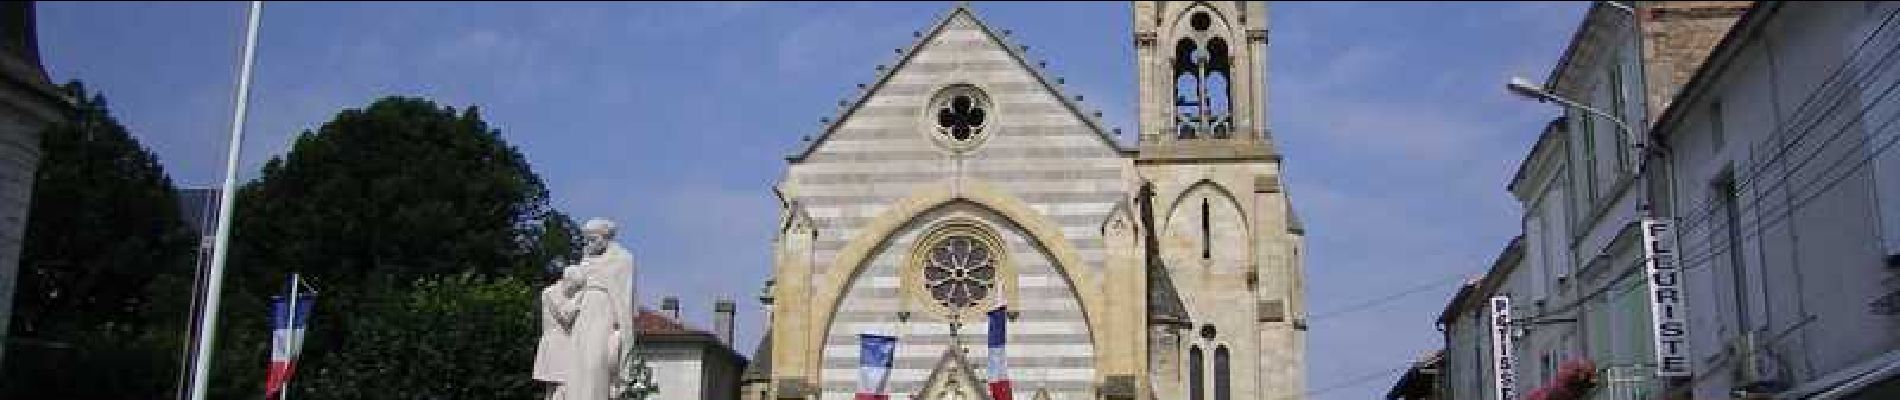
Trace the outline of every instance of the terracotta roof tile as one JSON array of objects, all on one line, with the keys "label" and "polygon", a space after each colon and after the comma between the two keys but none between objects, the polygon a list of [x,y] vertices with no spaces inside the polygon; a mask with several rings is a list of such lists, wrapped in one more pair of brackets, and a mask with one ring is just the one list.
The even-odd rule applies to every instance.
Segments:
[{"label": "terracotta roof tile", "polygon": [[669,317],[649,309],[641,308],[635,319],[635,324],[640,335],[657,334],[682,334],[705,333],[696,329],[691,328]]}]

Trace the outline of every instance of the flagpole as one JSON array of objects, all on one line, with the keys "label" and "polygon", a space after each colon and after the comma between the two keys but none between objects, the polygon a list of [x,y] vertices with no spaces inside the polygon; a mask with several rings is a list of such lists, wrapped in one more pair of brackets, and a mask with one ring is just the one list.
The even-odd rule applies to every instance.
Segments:
[{"label": "flagpole", "polygon": [[[291,278],[289,296],[287,300],[287,327],[291,333],[286,339],[286,347],[298,347],[301,338],[297,331],[298,319],[301,314],[298,311],[298,299],[300,286],[299,273],[292,273]],[[288,400],[289,387],[291,379],[288,375],[284,377],[283,386],[280,390],[280,400]],[[295,365],[294,359],[297,355],[291,354],[291,365]]]},{"label": "flagpole", "polygon": [[248,10],[245,38],[235,96],[235,107],[228,146],[224,180],[221,188],[212,261],[205,293],[204,307],[198,321],[197,353],[194,357],[193,372],[189,395],[190,400],[205,400],[219,306],[223,277],[228,251],[229,236],[233,215],[238,162],[241,146],[261,11],[261,1],[252,1]]}]

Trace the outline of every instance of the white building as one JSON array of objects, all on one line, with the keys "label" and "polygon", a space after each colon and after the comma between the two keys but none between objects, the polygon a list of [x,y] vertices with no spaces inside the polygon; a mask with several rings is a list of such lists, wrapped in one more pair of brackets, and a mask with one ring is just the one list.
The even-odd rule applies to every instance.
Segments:
[{"label": "white building", "polygon": [[740,377],[748,361],[733,349],[731,344],[734,308],[733,302],[722,300],[715,303],[712,332],[689,327],[681,322],[678,298],[664,298],[660,313],[641,308],[635,322],[638,332],[636,351],[650,366],[653,380],[659,390],[655,400],[736,400],[740,398]]},{"label": "white building", "polygon": [[[1443,398],[1498,399],[1499,373],[1493,363],[1496,326],[1489,303],[1492,296],[1505,296],[1510,303],[1507,331],[1510,340],[1511,398],[1645,399],[1660,396],[1663,382],[1653,378],[1653,350],[1639,226],[1651,186],[1643,179],[1640,145],[1652,116],[1663,108],[1750,2],[1699,1],[1681,2],[1595,3],[1588,12],[1540,90],[1559,115],[1545,126],[1507,187],[1523,208],[1521,234],[1499,257],[1487,274],[1465,288],[1451,301],[1439,322],[1447,337]],[[1588,388],[1578,376],[1564,373],[1566,363],[1599,376]]]},{"label": "white building", "polygon": [[1686,277],[1695,398],[1728,398],[1752,392],[1752,398],[1824,399],[1900,399],[1900,318],[1895,317],[1900,274],[1900,154],[1891,149],[1899,133],[1900,103],[1892,93],[1900,81],[1900,4],[1889,2],[1763,2],[1743,16],[1658,120],[1653,134],[1667,147],[1669,201],[1678,219],[1680,251]]},{"label": "white building", "polygon": [[1439,374],[1441,393],[1439,397],[1444,399],[1497,400],[1495,393],[1491,333],[1494,327],[1485,303],[1505,286],[1522,262],[1522,236],[1514,239],[1498,256],[1482,278],[1466,283],[1454,296],[1439,317],[1437,322],[1446,339],[1441,370]]}]

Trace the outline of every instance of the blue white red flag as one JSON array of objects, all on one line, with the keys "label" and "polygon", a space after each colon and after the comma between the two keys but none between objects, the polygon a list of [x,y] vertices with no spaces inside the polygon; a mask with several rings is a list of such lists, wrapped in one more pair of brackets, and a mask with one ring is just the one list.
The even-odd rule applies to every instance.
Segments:
[{"label": "blue white red flag", "polygon": [[1007,372],[1007,360],[1005,351],[1007,315],[1006,307],[1000,306],[988,313],[988,371],[990,380],[988,384],[991,400],[1012,400],[1011,381]]},{"label": "blue white red flag", "polygon": [[[294,371],[295,361],[298,357],[305,334],[308,317],[315,296],[310,294],[296,294],[297,290],[294,282],[289,296],[273,296],[270,304],[273,331],[272,335],[271,356],[266,385],[266,398],[274,398],[284,388]],[[294,298],[294,314],[291,310],[293,306],[288,299]]]},{"label": "blue white red flag", "polygon": [[861,345],[860,354],[860,372],[858,389],[854,400],[888,400],[889,396],[885,392],[885,388],[894,360],[894,353],[897,337],[866,333],[858,335]]}]

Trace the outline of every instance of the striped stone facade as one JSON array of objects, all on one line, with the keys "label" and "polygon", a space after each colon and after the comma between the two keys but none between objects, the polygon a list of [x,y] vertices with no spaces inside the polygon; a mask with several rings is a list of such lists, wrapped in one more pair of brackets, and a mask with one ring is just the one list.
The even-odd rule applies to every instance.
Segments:
[{"label": "striped stone facade", "polygon": [[[947,221],[966,221],[995,233],[1003,253],[994,295],[1014,313],[1007,337],[1010,373],[1018,399],[1179,398],[1153,387],[1152,352],[1179,354],[1186,346],[1150,346],[1149,271],[1164,263],[1147,246],[1172,246],[1145,231],[1135,195],[1145,186],[1177,191],[1169,199],[1186,196],[1171,182],[1197,175],[1169,169],[1170,162],[1145,161],[1138,150],[1123,147],[1097,119],[1083,112],[996,30],[981,23],[967,7],[950,10],[891,66],[806,148],[788,157],[788,170],[776,189],[783,206],[771,292],[773,311],[761,357],[770,356],[770,371],[759,371],[768,390],[744,390],[780,398],[849,400],[858,386],[859,333],[874,332],[898,336],[895,365],[886,388],[898,400],[920,393],[949,348],[960,347],[978,367],[986,357],[987,323],[979,317],[957,321],[926,303],[915,280],[917,242]],[[1263,357],[1255,319],[1255,243],[1258,224],[1288,219],[1247,217],[1262,207],[1251,189],[1259,176],[1272,178],[1277,196],[1277,157],[1214,161],[1242,183],[1221,207],[1218,238],[1238,244],[1221,252],[1223,264],[1216,275],[1192,274],[1181,285],[1216,289],[1182,296],[1206,302],[1234,301],[1227,311],[1195,310],[1209,321],[1231,321],[1228,346],[1240,361],[1235,381],[1255,381],[1256,361],[1297,362],[1297,358]],[[979,139],[948,146],[938,130],[939,93],[949,87],[971,87],[983,94],[985,115]],[[1251,384],[1234,398],[1265,398]],[[1159,181],[1143,176],[1152,172],[1167,176]],[[1280,272],[1299,270],[1296,260]]]}]

